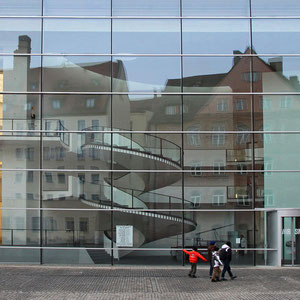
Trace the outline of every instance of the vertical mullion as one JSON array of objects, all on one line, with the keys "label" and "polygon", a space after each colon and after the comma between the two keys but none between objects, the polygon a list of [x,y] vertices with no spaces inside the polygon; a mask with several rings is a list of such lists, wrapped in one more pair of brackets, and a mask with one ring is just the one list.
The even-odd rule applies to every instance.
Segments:
[{"label": "vertical mullion", "polygon": [[[183,36],[182,29],[183,27],[182,22],[183,24],[182,15],[182,0],[178,0],[180,1],[180,55],[181,53],[180,60],[181,60],[180,64],[181,70],[180,69],[180,74],[181,106],[181,129],[182,131],[184,130],[183,125],[183,120],[184,122],[183,115],[184,108],[183,93]],[[184,205],[184,197],[185,199],[184,190],[184,174],[186,173],[181,172],[182,196],[182,245],[183,249],[185,245],[184,220],[185,216]],[[184,167],[184,136],[183,132],[181,134],[181,168],[183,171]],[[184,266],[185,262],[184,257],[185,257],[183,252],[182,255],[182,265]]]},{"label": "vertical mullion", "polygon": [[[43,205],[43,151],[43,134],[44,133],[40,132],[40,149],[39,153],[40,157],[40,162],[39,167],[40,169],[39,174],[40,188],[39,193],[40,193],[39,197],[40,219],[40,264],[43,264],[43,248],[42,250],[43,244],[43,209],[42,211]],[[43,53],[44,30],[44,17],[43,19],[44,11],[44,0],[42,0],[41,5],[41,13],[42,17],[41,18],[41,54],[44,54]],[[39,98],[40,102],[39,108],[40,122],[40,128],[42,131],[43,127],[43,96],[41,93]],[[43,55],[41,55],[40,62],[41,62],[40,84],[40,90],[42,93],[43,89]]]},{"label": "vertical mullion", "polygon": [[[254,59],[252,55],[251,55],[250,60],[250,74],[251,82],[250,86],[251,100],[251,131],[254,131],[255,123],[255,104],[253,92],[254,90]],[[254,54],[253,53],[253,47],[252,24],[252,11],[251,0],[249,0],[249,12],[250,16],[249,20],[250,38],[250,54]],[[255,208],[256,201],[255,188],[256,184],[255,179],[255,174],[253,171],[251,177],[252,184],[251,188],[252,198],[252,209],[254,210]],[[251,160],[252,170],[256,169],[255,168],[255,134],[251,132],[251,139],[252,149],[251,147],[252,155],[252,162]],[[254,248],[256,248],[256,215],[254,211],[253,211],[253,234]],[[256,251],[254,251],[253,260],[253,264],[255,267],[256,263]]]},{"label": "vertical mullion", "polygon": [[[114,265],[114,252],[113,245],[114,237],[114,233],[113,228],[114,230],[114,217],[113,210],[114,206],[113,191],[113,184],[114,186],[113,177],[113,172],[110,172],[111,190],[111,242],[111,265]],[[113,33],[112,35],[113,25],[113,18],[112,20],[113,13],[112,15],[113,0],[111,0],[111,22],[110,27],[111,25],[110,36],[111,40],[110,43],[110,48],[111,46],[110,53],[110,78],[110,84],[111,92],[113,91],[113,66],[112,45],[112,39]],[[110,99],[110,124],[111,130],[112,132],[113,125],[113,96],[111,93]],[[111,159],[110,165],[110,169],[113,170],[113,133],[111,132],[110,134],[111,138],[111,155],[110,159]]]}]

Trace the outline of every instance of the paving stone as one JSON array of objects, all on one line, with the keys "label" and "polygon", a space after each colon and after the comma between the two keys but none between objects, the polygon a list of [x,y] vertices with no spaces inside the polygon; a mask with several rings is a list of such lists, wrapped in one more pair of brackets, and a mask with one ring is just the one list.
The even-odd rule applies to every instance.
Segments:
[{"label": "paving stone", "polygon": [[235,280],[229,280],[225,282],[212,283],[209,279],[207,269],[198,268],[197,274],[198,278],[193,279],[187,276],[189,268],[185,267],[126,267],[122,266],[108,267],[101,267],[35,266],[22,266],[0,265],[0,299],[45,299],[49,300],[56,299],[103,299],[107,300],[114,299],[126,300],[141,299],[189,299],[209,300],[214,299],[231,299],[246,300],[250,299],[273,300],[291,300],[300,299],[300,268],[274,268],[270,267],[264,268],[233,268],[233,272],[239,277]]}]

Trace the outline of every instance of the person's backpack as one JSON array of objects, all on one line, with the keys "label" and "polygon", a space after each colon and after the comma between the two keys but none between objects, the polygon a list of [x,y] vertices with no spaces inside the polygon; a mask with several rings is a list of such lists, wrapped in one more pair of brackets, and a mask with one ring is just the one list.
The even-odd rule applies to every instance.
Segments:
[{"label": "person's backpack", "polygon": [[226,248],[221,248],[219,251],[219,256],[221,261],[222,261],[226,260],[227,256]]}]

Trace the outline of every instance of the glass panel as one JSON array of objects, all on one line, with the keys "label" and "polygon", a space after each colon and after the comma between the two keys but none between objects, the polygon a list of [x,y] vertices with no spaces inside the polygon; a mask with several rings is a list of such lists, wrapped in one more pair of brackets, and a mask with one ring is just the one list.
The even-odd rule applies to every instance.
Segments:
[{"label": "glass panel", "polygon": [[[180,57],[114,57],[113,66],[113,74],[118,74],[119,77],[114,76],[113,87],[113,92],[180,92]],[[122,71],[122,76],[118,73],[118,69]]]},{"label": "glass panel", "polygon": [[[299,79],[298,79],[300,67],[300,57],[253,57],[253,65],[254,71],[253,75],[254,91],[257,92],[270,92],[274,93],[279,92],[279,93],[286,92],[299,92],[300,90]],[[280,105],[284,108],[289,108],[293,101],[287,100],[285,105]],[[272,110],[272,104],[267,103],[263,106],[267,110]],[[280,96],[273,96],[267,95],[263,98],[270,99],[277,98]],[[272,100],[267,100],[264,102],[269,102]],[[286,99],[289,99],[288,95]]]},{"label": "glass panel", "polygon": [[[0,95],[0,117],[0,128],[4,130],[40,130],[40,118],[39,114],[40,100],[40,95],[25,95],[19,94],[17,95],[11,94],[7,95]],[[28,141],[32,141],[33,136],[37,137],[41,134],[38,132],[28,132],[16,131],[14,132],[1,132],[0,135],[3,136],[15,136],[14,142],[11,141],[11,145],[12,143],[19,144],[18,140],[24,139],[24,135]],[[8,143],[4,140],[2,136],[2,143]]]},{"label": "glass panel", "polygon": [[42,1],[38,0],[0,0],[0,15],[7,16],[11,15],[14,16],[24,15],[29,16],[39,16],[41,15],[41,11]]},{"label": "glass panel", "polygon": [[[39,218],[39,210],[26,210],[20,209],[8,210],[2,209],[1,212],[2,222],[1,226],[2,240],[2,246],[40,246],[40,237],[39,228],[35,227],[34,220]],[[36,253],[33,252],[32,256],[27,254],[25,249],[19,249],[20,258],[24,259],[26,261],[35,261],[37,258]],[[4,260],[8,260],[11,259],[9,253],[6,253]]]},{"label": "glass panel", "polygon": [[[184,130],[191,131],[241,131],[251,131],[251,95],[189,95],[183,97],[183,100],[185,109],[187,112],[183,114]],[[230,141],[235,141],[236,148],[245,148],[248,144],[247,148],[250,148],[250,137],[249,133],[242,134],[242,133],[229,138]],[[201,144],[200,135],[191,133],[191,134],[187,136],[187,144],[196,146]],[[210,134],[206,134],[206,138],[203,134],[204,143],[216,145],[227,144],[219,142],[210,143]]]},{"label": "glass panel", "polygon": [[8,248],[6,249],[0,249],[0,259],[1,263],[11,263],[15,264],[19,263],[24,264],[40,264],[40,249],[24,249],[20,248],[16,249]]},{"label": "glass panel", "polygon": [[[99,248],[110,248],[111,245],[107,246],[107,242],[109,245],[111,241],[106,241],[108,233],[111,231],[110,225],[111,211],[69,211],[65,210],[61,211],[54,211],[48,210],[43,212],[43,246],[48,247],[76,247]],[[89,256],[95,253],[89,253],[87,249],[82,258],[88,263],[93,263],[93,258]],[[69,255],[69,251],[63,252],[62,250],[61,255]],[[109,262],[109,257],[105,255],[105,260]],[[55,257],[50,258],[54,259]]]},{"label": "glass panel", "polygon": [[[67,56],[65,57],[61,56],[49,57],[45,56],[43,60],[43,90],[51,92],[110,92],[110,66],[111,68],[110,58],[93,56]],[[122,69],[118,68],[119,72],[117,76],[123,76]]]},{"label": "glass panel", "polygon": [[[182,209],[182,196],[181,173],[136,173],[114,172],[114,185],[113,189],[114,197],[114,206],[122,208],[147,209]],[[162,211],[161,213],[170,216],[182,216],[182,211],[172,211],[166,212]],[[147,212],[147,214],[142,214],[148,218],[151,218],[152,212]],[[139,215],[139,212],[130,212],[123,215],[129,214]],[[189,207],[189,201],[185,201],[186,206]]]},{"label": "glass panel", "polygon": [[[153,131],[158,130],[162,131],[165,130],[169,131],[172,130],[181,130],[182,111],[184,115],[188,115],[190,107],[184,106],[182,110],[182,105],[181,97],[177,95],[136,95],[131,94],[127,95],[114,95],[112,103],[113,107],[113,128],[114,130],[118,128],[128,130],[149,130]],[[123,102],[130,104],[125,106]],[[173,138],[171,134],[169,138]]]},{"label": "glass panel", "polygon": [[[51,264],[58,265],[62,264],[63,265],[75,265],[79,264],[86,265],[90,265],[101,264],[99,265],[107,264],[111,264],[111,259],[107,252],[111,253],[111,250],[95,249],[58,249],[52,248],[54,249],[44,249],[42,253],[43,257],[43,263],[51,265]],[[59,236],[61,239],[62,237],[60,234]]]},{"label": "glass panel", "polygon": [[[44,130],[66,130],[65,139],[72,134],[66,132],[68,131],[75,130],[86,130],[90,131],[95,130],[110,130],[110,101],[111,103],[110,95],[60,95],[58,94],[54,95],[43,95],[43,112]],[[76,138],[75,133],[72,137]],[[79,129],[79,123],[81,127]],[[93,134],[97,136],[97,133]]]},{"label": "glass panel", "polygon": [[49,16],[47,15],[62,16],[110,16],[111,12],[110,4],[111,0],[80,0],[44,0],[44,15]]},{"label": "glass panel", "polygon": [[240,57],[236,56],[237,57],[187,57],[183,58],[183,84],[184,92],[192,92],[229,93],[250,92],[250,82],[251,78],[250,73],[250,58],[241,56]]},{"label": "glass panel", "polygon": [[278,0],[274,0],[271,2],[268,0],[252,0],[252,15],[255,16],[296,16],[300,14],[300,4],[298,0],[284,0],[286,1]]},{"label": "glass panel", "polygon": [[190,232],[185,234],[185,247],[190,248],[193,246],[197,246],[201,253],[206,256],[208,244],[214,240],[219,248],[228,241],[230,241],[232,245],[232,264],[245,265],[253,265],[253,261],[254,255],[253,251],[246,250],[249,248],[254,248],[253,219],[253,212],[204,212],[198,211],[194,213],[194,220],[197,226]]},{"label": "glass panel", "polygon": [[[74,172],[64,172],[64,170],[53,172],[49,172],[47,171],[43,172],[43,208],[74,208],[81,209],[79,208],[90,209],[110,209],[111,207],[110,201],[111,197],[110,184],[109,185],[110,177],[109,172],[101,172],[94,166],[86,166],[95,171],[89,172],[80,171]],[[84,166],[75,166],[79,168]]]},{"label": "glass panel", "polygon": [[250,34],[249,20],[238,20],[214,19],[216,20],[206,19],[202,20],[198,19],[182,19],[183,33],[183,54],[212,54],[210,53],[222,54],[243,53],[240,51],[248,51],[247,47],[250,48],[250,42],[249,38]]},{"label": "glass panel", "polygon": [[[26,171],[22,170],[14,171],[2,171],[0,168],[0,185],[2,193],[0,198],[1,202],[3,208],[38,208],[40,203],[40,177],[39,171]],[[22,164],[19,160],[14,157],[14,153],[19,154],[18,150],[23,148],[16,148],[17,152],[12,152],[16,149],[9,149],[1,148],[1,152],[11,153],[12,155],[7,154],[4,160],[2,154],[1,161],[2,165],[1,168],[20,168]],[[8,164],[9,160],[10,161],[18,162],[19,166]],[[31,167],[29,161],[27,163],[29,169]],[[6,214],[9,215],[11,211],[6,211]],[[14,216],[13,211],[10,215]],[[37,164],[35,167],[38,168]]]},{"label": "glass panel", "polygon": [[282,265],[289,264],[287,265],[292,265],[293,263],[292,244],[294,239],[292,235],[294,230],[293,219],[292,217],[285,217],[283,218],[282,219]]},{"label": "glass panel", "polygon": [[96,20],[92,19],[84,19],[86,20],[78,19],[46,19],[44,22],[44,52],[49,53],[96,54],[110,54],[111,50],[110,49],[111,44],[110,37],[110,28],[111,30],[110,20],[106,20],[100,19]]},{"label": "glass panel", "polygon": [[264,164],[265,172],[256,178],[256,184],[257,188],[256,193],[260,193],[258,201],[261,201],[255,205],[260,207],[271,208],[300,208],[299,197],[299,190],[298,186],[300,178],[300,172],[272,172],[277,164],[277,161],[270,161],[265,156]]},{"label": "glass panel", "polygon": [[[131,248],[151,248],[170,249],[167,255],[171,263],[173,254],[170,256],[170,250],[178,249],[182,250],[182,217],[177,216],[170,212],[141,212],[129,210],[128,211],[114,212],[114,257],[122,259],[123,257],[125,262],[127,255],[131,253]],[[190,220],[186,218],[184,221],[185,223],[185,231],[187,232],[192,230],[195,228],[195,224]],[[145,256],[151,256],[156,254],[150,252],[144,249],[143,254]],[[119,250],[119,248],[123,248],[123,250]]]},{"label": "glass panel", "polygon": [[171,19],[165,20],[147,20],[137,19],[135,20],[113,20],[113,53],[123,53],[146,54],[180,54],[180,21]]},{"label": "glass panel", "polygon": [[219,17],[226,16],[249,16],[249,4],[248,0],[228,0],[225,2],[222,0],[209,0],[211,1],[203,0],[182,0],[183,8],[183,16],[221,16]]},{"label": "glass panel", "polygon": [[[256,135],[255,151],[256,157],[256,168],[259,170],[271,171],[272,170],[300,170],[300,164],[298,158],[299,153],[298,151],[300,144],[300,134],[277,134],[263,133],[265,134]],[[268,173],[264,175],[272,175]]]},{"label": "glass panel", "polygon": [[153,249],[149,250],[122,250],[114,249],[115,258],[119,256],[119,260],[115,260],[113,264],[122,265],[160,265],[158,266],[165,265],[175,265],[177,266],[182,265],[182,251],[180,246],[178,250],[176,246],[171,246],[171,249],[165,250],[157,250]]},{"label": "glass panel", "polygon": [[[272,19],[274,20],[266,19],[253,19],[253,44],[256,52],[260,54],[260,53],[273,54],[296,54],[300,52],[300,49],[298,41],[300,37],[300,29],[299,31],[300,19]],[[283,4],[286,6],[286,3]]]},{"label": "glass panel", "polygon": [[215,171],[205,173],[202,171],[211,168],[209,167],[205,167],[205,161],[203,167],[202,164],[201,158],[198,154],[199,160],[195,159],[188,165],[185,167],[191,169],[191,173],[185,173],[185,193],[186,209],[212,209],[216,210],[229,209],[252,209],[252,180],[250,174],[240,173],[226,173],[222,172],[224,167],[214,166]]},{"label": "glass panel", "polygon": [[[22,92],[31,92],[29,91],[38,92],[40,89],[40,74],[41,58],[38,56],[30,56],[25,55],[23,56],[0,56],[0,78],[3,83],[4,84],[0,86],[0,90],[4,91],[15,92],[13,91]],[[27,96],[22,96],[25,100]]]},{"label": "glass panel", "polygon": [[181,164],[181,135],[179,134],[166,135],[162,134],[159,135],[149,134],[119,133],[113,133],[113,155],[114,161],[117,167],[116,169],[136,169],[141,170],[164,169],[176,170],[180,168]]},{"label": "glass panel", "polygon": [[0,52],[5,53],[41,53],[41,20],[37,19],[21,19],[23,18],[16,19],[8,18],[10,19],[2,18],[0,20]]},{"label": "glass panel", "polygon": [[180,16],[180,0],[165,0],[161,2],[149,0],[113,0],[113,15],[116,16]]}]

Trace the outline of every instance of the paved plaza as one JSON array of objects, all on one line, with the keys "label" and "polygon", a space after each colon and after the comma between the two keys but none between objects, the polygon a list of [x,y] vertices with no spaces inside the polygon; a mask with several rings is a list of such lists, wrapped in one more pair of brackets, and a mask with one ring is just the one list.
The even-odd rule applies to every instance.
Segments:
[{"label": "paved plaza", "polygon": [[264,299],[269,300],[300,299],[300,268],[252,268],[234,268],[234,273],[239,277],[235,279],[217,283],[211,283],[207,275],[207,269],[198,268],[198,278],[192,279],[187,276],[188,267],[136,267],[122,266],[110,267],[104,266],[94,267],[30,266],[0,265],[0,299],[119,299],[211,299],[215,300],[240,299]]}]

